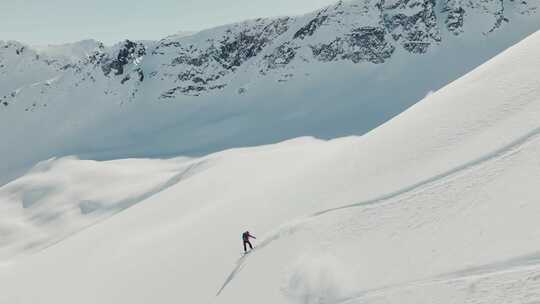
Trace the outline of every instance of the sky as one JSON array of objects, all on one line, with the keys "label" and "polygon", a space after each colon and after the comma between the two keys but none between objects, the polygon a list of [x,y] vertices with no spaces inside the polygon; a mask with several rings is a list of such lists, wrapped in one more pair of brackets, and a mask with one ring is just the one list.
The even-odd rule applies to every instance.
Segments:
[{"label": "sky", "polygon": [[179,0],[20,0],[0,0],[0,40],[15,40],[34,45],[58,44],[88,39],[96,39],[109,45],[128,38],[136,40],[149,39],[158,39],[182,31],[195,31],[242,20],[263,17],[303,14],[338,1],[335,0]]}]

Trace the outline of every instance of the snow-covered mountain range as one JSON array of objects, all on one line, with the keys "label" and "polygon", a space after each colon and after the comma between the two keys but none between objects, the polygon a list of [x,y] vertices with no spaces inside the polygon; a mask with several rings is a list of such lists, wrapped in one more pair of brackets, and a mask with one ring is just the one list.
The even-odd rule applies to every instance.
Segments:
[{"label": "snow-covered mountain range", "polygon": [[308,135],[323,138],[366,133],[429,94],[460,76],[540,28],[539,1],[490,0],[474,1],[439,0],[353,0],[336,4],[303,16],[252,20],[195,33],[174,35],[159,41],[124,41],[111,47],[89,40],[69,45],[34,48],[17,42],[0,42],[0,126],[5,144],[0,146],[2,183],[16,176],[36,162],[50,157],[74,154],[93,159],[108,159],[138,156],[198,155],[231,147],[271,143],[290,138]]},{"label": "snow-covered mountain range", "polygon": [[[92,39],[69,44],[32,47],[15,41],[0,42],[0,286],[0,304],[227,303],[302,304],[540,303],[539,213],[540,141],[540,0],[356,0],[339,3],[302,16],[252,20],[194,33],[181,32],[158,41],[124,41],[110,47]],[[243,256],[240,234],[248,229],[257,236],[253,252]]]},{"label": "snow-covered mountain range", "polygon": [[[79,160],[72,157],[43,161],[29,173],[0,188],[0,303],[43,304],[238,303],[286,304],[437,303],[540,303],[539,207],[540,154],[540,31],[432,94],[369,133],[326,141],[305,137],[270,145],[223,151],[203,157],[166,159],[128,159],[108,161]],[[247,229],[257,236],[253,252],[242,256],[241,233]]]}]

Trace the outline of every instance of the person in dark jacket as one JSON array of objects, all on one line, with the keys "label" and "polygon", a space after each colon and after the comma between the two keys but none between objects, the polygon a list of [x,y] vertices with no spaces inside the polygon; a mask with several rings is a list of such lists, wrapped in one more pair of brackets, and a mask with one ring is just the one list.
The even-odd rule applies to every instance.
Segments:
[{"label": "person in dark jacket", "polygon": [[249,245],[249,246],[252,251],[253,247],[252,244],[251,244],[249,239],[251,238],[256,239],[256,237],[252,235],[251,235],[249,231],[247,231],[243,233],[242,236],[244,250],[245,254],[247,252],[247,248],[246,244]]}]

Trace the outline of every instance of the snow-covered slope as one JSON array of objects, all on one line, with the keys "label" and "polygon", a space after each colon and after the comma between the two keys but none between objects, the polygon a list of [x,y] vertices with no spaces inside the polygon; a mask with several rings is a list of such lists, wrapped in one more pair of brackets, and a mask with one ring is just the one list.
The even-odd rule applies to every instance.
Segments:
[{"label": "snow-covered slope", "polygon": [[101,162],[79,160],[72,157],[53,159],[40,163],[24,176],[0,189],[0,226],[2,230],[2,237],[0,251],[0,260],[5,260],[21,253],[35,252],[47,247],[80,230],[141,201],[187,177],[192,166],[188,159],[162,160],[154,160],[132,159]]},{"label": "snow-covered slope", "polygon": [[[124,41],[110,48],[91,41],[36,50],[15,42],[1,43],[0,51],[0,127],[3,131],[0,149],[0,183],[39,161],[53,157],[76,154],[84,158],[103,159],[163,156],[185,154],[198,155],[233,147],[266,144],[301,136],[312,136],[323,138],[365,133],[396,115],[428,94],[462,75],[540,28],[537,0],[517,1],[509,0],[456,1],[452,0],[354,0],[335,4],[304,16],[253,20],[211,29],[186,36],[176,35],[157,41]],[[94,48],[88,57],[84,55]]]},{"label": "snow-covered slope", "polygon": [[[540,31],[381,126],[361,137],[347,137],[326,142],[310,138],[300,138],[274,145],[229,150],[198,159],[161,161],[162,167],[148,169],[156,179],[144,186],[150,188],[192,167],[189,174],[114,216],[37,253],[5,261],[0,270],[0,303],[252,303],[510,303],[534,303],[540,301],[540,268],[537,245],[540,240],[538,193],[540,138],[540,77]],[[49,178],[67,162],[74,176],[88,176],[88,162],[69,159],[48,162],[31,175],[3,187],[2,200],[10,193],[22,193],[41,183],[39,175]],[[92,188],[102,174],[107,178],[108,166],[132,168],[149,164],[145,160],[94,164],[98,168],[87,184],[81,179],[65,183],[53,182],[61,193],[72,185],[82,189]],[[255,251],[240,259],[240,232],[248,229],[258,236]],[[140,195],[141,187],[128,187],[116,196],[107,194],[113,200]],[[75,194],[73,199],[65,210],[75,210],[79,203]],[[39,201],[23,212],[30,212],[39,206]],[[126,172],[136,180],[138,174]],[[23,200],[12,198],[14,204]]]}]

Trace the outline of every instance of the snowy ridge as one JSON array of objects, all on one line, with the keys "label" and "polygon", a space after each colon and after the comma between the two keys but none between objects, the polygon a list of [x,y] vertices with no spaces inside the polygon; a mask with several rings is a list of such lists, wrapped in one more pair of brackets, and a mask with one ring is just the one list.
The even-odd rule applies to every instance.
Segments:
[{"label": "snowy ridge", "polygon": [[[201,32],[173,35],[157,42],[135,42],[127,40],[108,49],[98,42],[90,40],[59,46],[38,47],[38,52],[50,58],[68,58],[69,62],[59,68],[72,70],[86,79],[96,68],[102,70],[104,76],[108,76],[112,65],[116,75],[126,75],[113,80],[123,84],[130,76],[131,70],[139,72],[141,61],[149,61],[143,65],[141,73],[174,87],[160,93],[159,98],[172,98],[178,95],[199,95],[228,86],[232,75],[239,70],[245,73],[265,75],[277,69],[282,82],[295,75],[293,70],[302,62],[320,61],[324,62],[344,60],[356,63],[366,62],[383,63],[391,57],[399,47],[413,54],[422,54],[446,40],[448,32],[458,37],[467,31],[488,36],[508,23],[535,15],[539,4],[534,1],[508,1],[490,0],[477,3],[448,0],[437,1],[431,0],[361,1],[357,0],[338,3],[305,16],[274,19],[258,19],[225,26]],[[15,48],[17,55],[23,55],[28,46],[5,46],[9,49]],[[46,57],[45,61],[54,61]],[[131,56],[134,51],[138,56]]]},{"label": "snowy ridge", "polygon": [[[55,70],[71,70],[81,78],[96,77],[92,70],[101,69],[104,76],[108,76],[113,68],[117,77],[112,81],[123,84],[130,79],[132,71],[148,75],[150,79],[163,81],[171,88],[158,94],[157,98],[173,98],[179,95],[192,95],[196,96],[227,87],[240,69],[242,73],[266,75],[276,69],[280,82],[294,76],[296,67],[302,63],[317,61],[327,62],[344,60],[356,63],[369,62],[379,64],[389,59],[400,47],[413,54],[422,54],[447,39],[447,33],[459,36],[468,31],[487,36],[515,19],[535,15],[539,5],[534,1],[483,1],[479,3],[452,1],[415,0],[411,1],[339,1],[338,3],[305,16],[274,19],[258,19],[200,32],[174,35],[157,42],[135,42],[127,40],[108,49],[98,42],[87,40],[76,43],[56,46],[38,47],[36,52],[46,57],[42,60],[48,64],[56,63]],[[31,48],[20,44],[12,45],[8,43],[4,47],[22,57]],[[240,93],[245,93],[245,88],[234,88]],[[149,62],[140,67],[142,60]],[[6,60],[7,65],[14,64]],[[131,56],[134,51],[138,56]]]},{"label": "snowy ridge", "polygon": [[[420,0],[398,1],[354,0],[336,4],[303,16],[252,20],[186,35],[174,35],[158,41],[124,41],[110,48],[93,41],[36,50],[15,42],[2,42],[0,48],[0,128],[11,131],[4,134],[9,147],[0,146],[0,155],[4,160],[0,182],[8,181],[41,160],[57,156],[78,155],[84,158],[108,160],[129,157],[160,157],[184,154],[200,155],[235,147],[273,143],[300,136],[313,136],[327,139],[349,135],[361,135],[378,126],[424,97],[428,92],[437,90],[540,28],[537,0],[524,1],[494,0],[475,2]],[[415,75],[412,83],[404,75]]]},{"label": "snowy ridge", "polygon": [[[106,168],[110,165],[134,169],[147,163],[157,184],[167,185],[133,206],[38,253],[6,260],[0,273],[0,281],[7,290],[0,295],[0,302],[41,303],[175,303],[181,300],[190,303],[247,303],[256,298],[259,303],[488,303],[532,303],[540,301],[538,254],[538,192],[540,140],[539,136],[540,90],[539,68],[540,36],[539,31],[497,57],[421,101],[391,120],[367,134],[326,141],[302,138],[271,145],[229,150],[190,160],[94,162]],[[255,250],[239,261],[241,244],[239,232],[248,229],[258,236]],[[61,192],[74,186],[92,189],[105,171],[97,170],[89,181],[69,179],[58,187]],[[197,162],[204,165],[173,184],[166,181]],[[88,160],[70,160],[70,166],[87,173]],[[31,186],[40,184],[30,175],[14,182]],[[129,198],[138,187],[126,187],[116,195]],[[357,205],[379,197],[376,203]],[[42,201],[42,207],[57,200]],[[57,164],[51,162],[51,173]],[[154,167],[154,161],[164,166]]]}]

